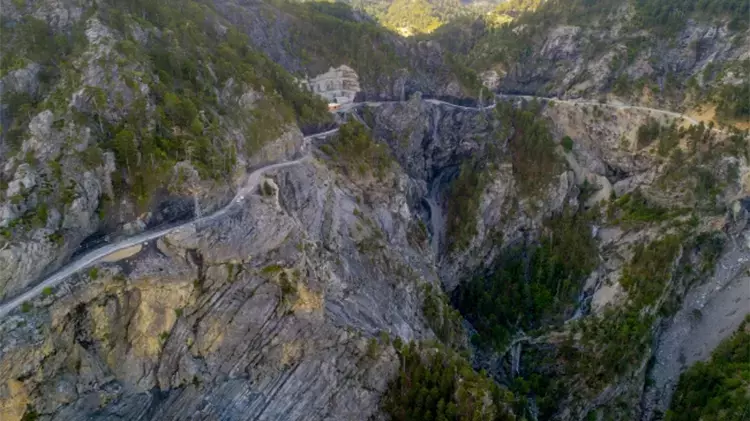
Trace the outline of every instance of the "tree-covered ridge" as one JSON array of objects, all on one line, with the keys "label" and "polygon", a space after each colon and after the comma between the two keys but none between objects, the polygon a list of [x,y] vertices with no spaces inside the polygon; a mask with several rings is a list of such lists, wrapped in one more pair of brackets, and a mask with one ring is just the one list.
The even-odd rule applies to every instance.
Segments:
[{"label": "tree-covered ridge", "polygon": [[[104,217],[113,203],[122,198],[130,198],[141,211],[151,206],[155,194],[172,182],[177,162],[187,163],[205,180],[224,180],[233,173],[238,155],[251,155],[268,141],[275,138],[289,125],[318,123],[330,120],[324,102],[301,88],[292,76],[261,53],[252,49],[246,36],[220,19],[208,4],[189,0],[172,0],[156,2],[113,0],[86,8],[81,18],[63,27],[25,14],[36,5],[22,2],[12,2],[16,10],[3,10],[3,50],[0,56],[0,72],[13,80],[18,75],[33,74],[29,89],[9,82],[3,85],[2,144],[10,156],[19,153],[22,144],[29,135],[29,123],[37,116],[51,114],[53,135],[67,138],[68,148],[61,148],[55,156],[38,159],[32,150],[20,158],[45,177],[45,185],[37,192],[25,192],[19,203],[33,193],[38,207],[63,209],[77,198],[75,182],[66,169],[76,167],[81,171],[105,167],[107,153],[113,153],[115,167],[111,177],[114,192],[100,197],[100,216]],[[91,137],[83,152],[72,147],[84,131]],[[11,222],[12,228],[25,225]],[[0,177],[0,187],[8,182]]]},{"label": "tree-covered ridge", "polygon": [[525,13],[532,12],[538,9],[543,4],[543,0],[508,0],[500,3],[489,13],[487,14],[486,18],[491,25],[501,25],[509,22]]},{"label": "tree-covered ridge", "polygon": [[[660,38],[670,39],[686,26],[690,19],[703,23],[714,23],[729,22],[729,28],[734,31],[747,29],[747,16],[750,12],[750,4],[741,0],[630,0],[626,2],[611,0],[553,0],[542,2],[531,0],[515,0],[499,4],[494,14],[511,13],[515,19],[500,20],[504,25],[486,28],[482,37],[477,40],[469,57],[474,63],[484,65],[485,60],[491,60],[485,55],[500,54],[494,59],[517,60],[528,56],[538,41],[543,40],[547,31],[562,25],[573,25],[589,29],[607,27],[614,24],[622,25],[621,41],[628,41],[628,52],[632,60],[636,51],[650,46]],[[643,38],[642,29],[654,34],[654,38]],[[633,13],[622,13],[629,10]]]},{"label": "tree-covered ridge", "polygon": [[396,346],[401,364],[399,375],[391,384],[383,400],[383,408],[393,421],[509,421],[517,419],[511,410],[513,399],[512,393],[500,387],[483,372],[478,374],[463,357],[448,349],[436,344],[419,344],[412,342],[405,346],[397,341]]},{"label": "tree-covered ridge", "polygon": [[750,415],[750,315],[733,335],[722,342],[713,352],[709,361],[698,362],[681,375],[670,408],[665,414],[664,421],[686,421],[690,420],[713,421],[736,421],[747,420]]},{"label": "tree-covered ridge", "polygon": [[465,16],[478,16],[482,8],[456,0],[352,0],[348,1],[352,6],[365,12],[385,27],[403,35],[426,34],[449,22]]},{"label": "tree-covered ridge", "polygon": [[482,169],[477,162],[466,162],[461,165],[458,176],[451,182],[447,206],[446,235],[449,249],[460,251],[466,249],[477,232],[477,214],[483,192],[489,180],[488,171]]},{"label": "tree-covered ridge", "polygon": [[328,66],[344,64],[354,68],[358,73],[361,82],[366,85],[376,85],[382,74],[390,74],[405,65],[397,54],[389,32],[372,22],[357,16],[348,5],[337,3],[295,3],[279,0],[272,3],[281,10],[294,18],[294,25],[290,30],[290,41],[286,48],[296,56],[300,57],[303,64],[312,66],[314,72],[322,72],[328,70]]},{"label": "tree-covered ridge", "polygon": [[383,24],[387,27],[405,35],[410,35],[414,33],[428,33],[433,31],[441,25],[441,21],[436,17],[432,7],[426,0],[396,0],[391,3],[382,19]]},{"label": "tree-covered ridge", "polygon": [[[707,21],[722,19],[732,19],[732,26],[739,27],[746,25],[742,21],[750,11],[750,6],[742,0],[630,0],[624,4],[633,8],[636,17],[630,24],[636,27],[657,31],[662,34],[672,33],[681,29],[686,25],[688,19]],[[587,25],[607,18],[623,6],[623,1],[605,0],[550,0],[539,6],[534,13],[522,18],[536,23],[579,24]]]},{"label": "tree-covered ridge", "polygon": [[[435,38],[448,49],[460,55],[463,62],[480,73],[485,72],[502,92],[548,96],[570,95],[590,98],[611,93],[623,102],[686,111],[699,106],[716,108],[715,122],[746,122],[750,114],[748,102],[748,71],[743,52],[747,43],[749,7],[747,2],[727,0],[707,1],[689,0],[681,1],[632,0],[627,2],[575,0],[549,0],[533,10],[533,2],[502,3],[497,9],[508,7],[513,15],[495,12],[471,24],[447,25],[435,32]],[[514,8],[527,11],[515,13]]]},{"label": "tree-covered ridge", "polygon": [[563,169],[561,157],[557,154],[550,130],[546,122],[538,115],[540,110],[538,104],[534,103],[529,108],[519,109],[513,108],[510,104],[504,103],[498,105],[495,110],[497,115],[506,122],[505,126],[511,125],[514,130],[509,142],[509,148],[514,175],[519,185],[519,189],[524,196],[536,196],[546,188],[555,176],[559,174]]},{"label": "tree-covered ridge", "polygon": [[[672,234],[636,245],[632,258],[623,268],[620,281],[629,296],[619,304],[606,306],[601,312],[566,323],[566,332],[552,335],[549,340],[555,346],[533,346],[525,352],[520,377],[514,380],[511,388],[524,408],[530,407],[523,400],[533,398],[539,411],[540,419],[550,419],[559,409],[560,402],[571,400],[579,402],[589,411],[586,419],[595,419],[608,413],[603,408],[590,408],[587,404],[611,384],[618,384],[632,374],[634,369],[643,366],[653,343],[654,323],[674,309],[680,299],[673,294],[676,285],[696,282],[712,269],[723,246],[722,235],[706,233],[697,234],[689,227],[684,227],[676,234]],[[618,405],[616,419],[632,420],[636,416],[634,407]],[[691,250],[692,256],[686,256],[685,250]],[[515,413],[520,414],[524,409],[520,409]]]},{"label": "tree-covered ridge", "polygon": [[494,171],[503,160],[510,162],[518,192],[524,197],[536,197],[544,192],[556,175],[560,174],[563,168],[561,159],[558,155],[547,124],[539,115],[540,108],[535,104],[518,108],[505,102],[497,104],[492,113],[483,117],[497,120],[501,128],[495,134],[492,144],[486,145],[487,151],[483,156],[462,163],[457,176],[451,183],[449,198],[447,205],[446,233],[449,249],[461,251],[465,249],[476,234],[476,219],[482,193],[490,180]]},{"label": "tree-covered ridge", "polygon": [[638,22],[642,27],[651,28],[660,28],[666,32],[679,30],[686,24],[687,18],[703,20],[709,20],[727,18],[731,19],[730,26],[734,28],[746,27],[748,23],[747,17],[750,12],[750,5],[747,1],[739,0],[636,0],[635,5],[638,15]]},{"label": "tree-covered ridge", "polygon": [[[474,71],[451,62],[449,54],[436,45],[423,42],[419,39],[406,39],[366,16],[356,7],[344,3],[314,2],[298,3],[287,0],[267,0],[260,9],[240,10],[232,17],[248,34],[258,30],[257,26],[267,26],[272,33],[264,38],[253,35],[253,41],[286,68],[300,77],[311,77],[327,71],[332,67],[347,65],[356,71],[365,99],[396,99],[417,91],[432,95],[445,95],[447,90],[451,96],[474,97],[479,93],[481,85]],[[223,14],[233,13],[231,8]]]},{"label": "tree-covered ridge", "polygon": [[597,263],[597,254],[587,215],[569,209],[563,214],[548,221],[545,229],[540,235],[539,242],[506,251],[487,275],[475,277],[467,283],[460,285],[454,295],[456,306],[478,332],[472,339],[475,343],[500,350],[504,349],[515,332],[520,329],[525,330],[540,328],[542,324],[558,323],[571,314],[584,280]]},{"label": "tree-covered ridge", "polygon": [[354,178],[359,178],[367,176],[373,176],[381,180],[387,175],[393,161],[387,146],[374,140],[369,130],[361,123],[355,120],[351,120],[341,125],[337,134],[329,143],[321,146],[321,150],[332,158],[336,165],[347,175]]}]

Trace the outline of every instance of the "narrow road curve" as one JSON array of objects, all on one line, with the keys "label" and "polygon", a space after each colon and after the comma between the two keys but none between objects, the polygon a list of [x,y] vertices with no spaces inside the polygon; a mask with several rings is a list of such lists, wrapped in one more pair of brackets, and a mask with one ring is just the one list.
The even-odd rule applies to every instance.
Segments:
[{"label": "narrow road curve", "polygon": [[[246,195],[251,194],[253,190],[258,184],[262,175],[266,172],[302,163],[310,157],[308,152],[309,146],[312,140],[326,137],[336,133],[340,129],[336,128],[327,131],[305,137],[300,150],[305,156],[295,160],[273,164],[260,168],[249,174],[243,186],[238,191],[234,198],[223,208],[209,215],[175,226],[155,231],[143,233],[120,241],[114,244],[109,244],[82,255],[37,284],[33,287],[0,305],[0,318],[4,317],[23,303],[42,293],[45,288],[52,288],[68,277],[84,269],[90,267],[104,257],[121,250],[141,243],[159,238],[190,224],[203,223],[223,217],[234,207],[242,204]],[[598,102],[581,100],[559,100],[555,98],[549,98],[518,95],[505,95],[499,94],[495,97],[502,99],[512,99],[516,98],[529,100],[540,99],[574,104],[608,106],[620,109],[638,109],[660,113],[684,119],[694,124],[699,124],[696,120],[675,112],[644,107],[621,104],[603,104]],[[424,99],[424,101],[436,105],[442,105],[462,110],[485,110],[495,108],[495,104],[483,107],[473,107],[458,105],[436,99]],[[357,107],[364,105],[376,107],[387,103],[400,101],[380,101],[347,104],[341,107],[337,112],[348,112]],[[433,196],[430,204],[433,212],[437,211]],[[433,248],[439,247],[439,235],[437,241],[433,240]],[[442,222],[441,217],[439,221],[433,221],[433,228],[436,222]]]},{"label": "narrow road curve", "polygon": [[[627,104],[617,101],[604,103],[597,101],[581,99],[559,99],[555,97],[544,97],[525,95],[496,94],[495,97],[502,100],[522,99],[527,101],[538,100],[554,102],[575,105],[598,106],[622,110],[628,109],[645,111],[652,113],[661,114],[675,118],[681,119],[694,125],[700,124],[700,121],[684,114],[668,110]],[[436,105],[443,105],[462,110],[487,110],[496,108],[496,103],[482,107],[472,107],[453,104],[439,99],[426,98],[422,101]],[[402,101],[367,101],[342,105],[338,111],[344,113],[363,105],[376,107],[383,104],[400,102]]]},{"label": "narrow road curve", "polygon": [[540,97],[525,95],[516,95],[498,94],[497,97],[503,99],[523,99],[528,101],[537,100],[542,100],[551,101],[573,105],[577,105],[598,106],[622,110],[627,109],[639,110],[649,112],[663,114],[675,118],[682,119],[694,125],[700,124],[700,121],[681,113],[660,109],[626,104],[619,102],[603,102],[580,99],[560,99],[553,97]]},{"label": "narrow road curve", "polygon": [[[311,158],[308,154],[299,159],[268,165],[250,173],[242,187],[238,190],[234,198],[225,206],[212,214],[178,225],[150,232],[142,233],[113,244],[109,244],[85,254],[62,268],[27,291],[0,305],[0,319],[25,302],[42,293],[45,288],[52,288],[68,277],[91,266],[104,257],[120,250],[128,248],[141,243],[157,239],[188,225],[208,222],[222,217],[234,208],[241,205],[244,201],[246,195],[252,194],[253,190],[259,183],[263,174],[267,172],[299,164]],[[314,135],[309,138],[332,134],[337,131],[334,130]]]}]

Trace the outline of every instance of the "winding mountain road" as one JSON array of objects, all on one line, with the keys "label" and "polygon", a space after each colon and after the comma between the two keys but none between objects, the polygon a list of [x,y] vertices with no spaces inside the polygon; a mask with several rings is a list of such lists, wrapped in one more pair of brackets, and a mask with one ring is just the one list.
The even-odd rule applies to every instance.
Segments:
[{"label": "winding mountain road", "polygon": [[[527,101],[538,100],[582,106],[597,106],[621,110],[629,109],[664,115],[682,120],[695,125],[700,124],[700,121],[682,113],[661,109],[627,104],[617,101],[607,102],[603,102],[581,99],[559,99],[555,97],[544,97],[525,95],[496,94],[495,97],[502,100],[522,99]],[[424,98],[424,102],[430,103],[434,105],[443,105],[462,110],[487,110],[496,108],[496,103],[481,107],[464,106],[450,103],[442,100],[430,98]],[[348,112],[356,108],[364,105],[371,106],[379,106],[383,104],[400,102],[402,101],[367,101],[342,105],[338,112]]]},{"label": "winding mountain road", "polygon": [[[309,159],[310,155],[306,155],[301,158],[295,160],[267,165],[250,173],[242,187],[238,190],[234,198],[224,207],[209,215],[178,225],[150,232],[146,232],[96,249],[83,255],[54,273],[30,289],[0,305],[0,319],[25,302],[42,293],[45,288],[52,288],[68,277],[91,266],[103,258],[116,252],[145,242],[157,239],[188,225],[203,223],[218,219],[226,215],[229,211],[243,203],[246,195],[252,194],[253,190],[259,183],[263,174],[267,172],[299,164]],[[334,134],[337,129],[307,137],[305,139]]]},{"label": "winding mountain road", "polygon": [[[188,225],[208,222],[222,217],[235,207],[242,204],[246,195],[251,194],[253,190],[258,184],[263,174],[270,171],[299,164],[310,158],[308,149],[312,140],[326,137],[338,133],[338,127],[327,131],[311,135],[305,137],[300,150],[305,156],[295,160],[267,165],[250,173],[242,187],[238,190],[236,195],[226,206],[211,214],[172,227],[164,228],[155,231],[142,233],[122,240],[116,243],[103,246],[80,256],[26,291],[0,304],[0,318],[4,317],[23,303],[42,293],[45,289],[54,287],[70,276],[92,266],[103,258],[121,250],[149,241],[157,239]],[[518,95],[496,95],[501,99],[524,99],[528,100],[539,99],[575,104],[607,106],[622,109],[631,108],[666,114],[697,124],[696,120],[675,112],[623,104],[605,104],[593,101],[577,100],[559,100],[555,98],[548,98]],[[424,101],[436,105],[442,105],[462,110],[485,110],[495,108],[496,103],[482,107],[473,107],[458,105],[436,99],[424,99]],[[397,101],[380,101],[347,104],[341,107],[337,112],[347,112],[362,105],[375,106]],[[433,212],[438,211],[434,197],[430,197],[430,206]],[[439,241],[433,241],[433,248],[439,247]],[[433,230],[434,226],[437,221],[433,221]]]},{"label": "winding mountain road", "polygon": [[579,99],[560,99],[553,97],[539,97],[524,95],[512,95],[500,94],[496,97],[503,99],[523,99],[528,101],[539,100],[553,101],[557,103],[563,103],[573,105],[597,106],[623,110],[628,109],[637,110],[666,115],[675,118],[679,118],[696,125],[701,122],[687,115],[671,111],[647,107],[626,104],[619,102],[603,102]]}]

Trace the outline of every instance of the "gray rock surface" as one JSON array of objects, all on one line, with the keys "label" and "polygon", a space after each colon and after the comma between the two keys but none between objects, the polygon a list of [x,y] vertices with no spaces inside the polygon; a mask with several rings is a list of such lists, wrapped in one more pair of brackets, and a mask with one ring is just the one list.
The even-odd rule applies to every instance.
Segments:
[{"label": "gray rock surface", "polygon": [[[513,129],[492,116],[493,111],[452,107],[411,95],[412,100],[359,107],[355,113],[389,149],[396,162],[383,180],[345,176],[331,162],[313,160],[267,174],[260,190],[246,197],[241,208],[209,223],[187,226],[143,247],[134,255],[82,272],[0,320],[0,419],[18,421],[30,406],[45,420],[355,420],[382,417],[379,400],[398,370],[399,361],[386,335],[408,341],[434,338],[422,309],[425,284],[451,289],[492,264],[509,245],[535,240],[545,219],[577,203],[586,182],[597,187],[586,206],[639,189],[662,206],[694,208],[698,201],[676,191],[695,189],[691,173],[671,186],[661,185],[668,165],[649,148],[636,148],[635,131],[649,116],[642,110],[556,104],[541,108],[556,141],[570,135],[574,143],[559,171],[535,198],[522,196],[506,144]],[[152,91],[140,77],[126,84],[123,75],[152,71],[142,62],[125,59],[116,47],[124,36],[93,17],[83,23],[88,44],[75,65],[82,82],[65,97],[71,109],[36,109],[15,149],[0,144],[0,230],[0,298],[9,297],[68,260],[95,232],[108,242],[168,221],[170,215],[206,215],[227,202],[247,170],[297,155],[304,140],[299,130],[290,124],[278,138],[248,153],[247,121],[220,117],[221,139],[238,150],[237,166],[221,180],[202,178],[200,168],[187,158],[177,158],[161,193],[146,207],[115,191],[121,164],[98,141],[99,132],[122,123],[123,110]],[[584,402],[561,401],[560,419],[581,419],[591,407],[609,408],[621,401],[641,408],[646,420],[653,408],[664,408],[683,365],[674,363],[674,354],[684,353],[688,362],[702,360],[739,320],[744,302],[735,289],[746,287],[744,243],[723,254],[718,271],[688,294],[681,309],[661,327],[654,346],[625,378],[616,378]],[[611,83],[614,51],[625,51],[619,40],[611,50],[585,61],[581,56],[593,38],[590,30],[562,25],[543,38],[541,51],[531,56],[532,65],[510,69],[500,87],[573,96],[597,92]],[[578,318],[628,303],[628,293],[618,281],[636,246],[687,225],[688,214],[672,221],[623,224],[601,217],[602,226],[592,227],[601,262],[584,284]],[[362,77],[365,98],[404,99],[419,90],[431,96],[465,96],[438,42],[385,38],[403,67]],[[218,12],[249,34],[252,43],[288,70],[312,74],[342,64],[323,54],[305,62],[290,46],[299,17],[267,2],[253,1],[216,1]],[[650,52],[664,57],[654,64],[644,53],[625,69],[631,75],[662,74],[670,62],[683,74],[698,74],[711,61],[733,60],[743,53],[723,28],[689,24],[673,46],[659,44]],[[444,230],[449,187],[463,162],[487,157],[497,151],[476,211],[476,234],[464,251],[448,251]],[[696,231],[710,232],[727,227],[728,238],[739,239],[747,226],[745,203],[750,195],[750,164],[739,155],[700,165],[717,180],[726,180],[710,204],[721,210],[731,204],[732,223],[711,213],[699,214]],[[0,0],[4,17],[35,16],[62,30],[82,20],[82,7],[56,0],[24,4]],[[218,102],[250,112],[268,95],[230,80],[209,82]],[[39,66],[33,62],[0,78],[0,92],[38,93]],[[567,326],[560,332],[545,332],[532,340],[540,349],[556,347]],[[134,23],[129,34],[140,43],[164,33]],[[643,394],[650,353],[656,355],[655,385]],[[77,124],[74,113],[97,111],[97,121],[88,126]],[[424,223],[433,238],[414,238],[412,227]],[[674,278],[664,294],[683,294]],[[156,104],[147,99],[144,112],[155,113]],[[697,306],[703,315],[699,322],[689,318]],[[101,217],[106,202],[111,204],[110,214]],[[516,357],[510,372],[520,372]],[[730,84],[742,76],[727,75]],[[213,21],[221,33],[228,28]]]},{"label": "gray rock surface", "polygon": [[[632,85],[627,94],[631,102],[668,104],[674,109],[682,109],[691,99],[685,90],[676,94],[664,92],[670,78],[684,82],[693,76],[700,83],[704,83],[704,70],[708,69],[708,77],[713,78],[712,65],[738,63],[746,59],[750,41],[750,33],[746,30],[728,30],[728,20],[699,21],[688,20],[683,28],[674,35],[657,34],[639,28],[638,17],[632,6],[624,5],[600,20],[593,20],[577,26],[547,23],[539,28],[519,26],[514,29],[517,33],[533,34],[518,41],[528,43],[529,53],[501,67],[507,67],[507,73],[497,84],[501,92],[530,94],[570,98],[586,97],[591,98],[612,91],[616,80],[624,75]],[[654,81],[657,86],[649,96],[635,82],[641,78]],[[732,84],[733,77],[715,81],[720,84]]]},{"label": "gray rock surface", "polygon": [[[279,197],[249,196],[245,208],[219,221],[173,233],[124,263],[101,266],[97,278],[84,274],[59,290],[53,304],[41,302],[31,314],[1,320],[0,379],[22,379],[21,391],[12,396],[0,392],[6,409],[19,399],[32,403],[45,420],[111,419],[125,413],[131,419],[254,419],[323,420],[361,419],[378,410],[379,398],[398,365],[391,345],[382,342],[374,356],[368,349],[368,338],[385,331],[408,340],[432,336],[421,315],[420,284],[436,279],[433,265],[407,243],[405,222],[396,210],[405,202],[404,191],[392,191],[386,186],[368,186],[388,192],[390,199],[356,204],[362,189],[315,162],[273,174]],[[48,374],[28,377],[36,367]],[[365,241],[375,242],[363,253]]]}]

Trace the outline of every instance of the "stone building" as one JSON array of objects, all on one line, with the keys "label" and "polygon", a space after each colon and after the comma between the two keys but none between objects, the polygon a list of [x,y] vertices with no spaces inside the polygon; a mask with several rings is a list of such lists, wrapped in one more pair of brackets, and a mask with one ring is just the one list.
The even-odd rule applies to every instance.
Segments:
[{"label": "stone building", "polygon": [[356,95],[360,90],[359,80],[357,73],[351,68],[345,65],[342,65],[337,68],[331,68],[326,72],[302,82],[305,86],[313,92],[324,98],[329,102],[329,106],[341,105],[353,102]]}]

